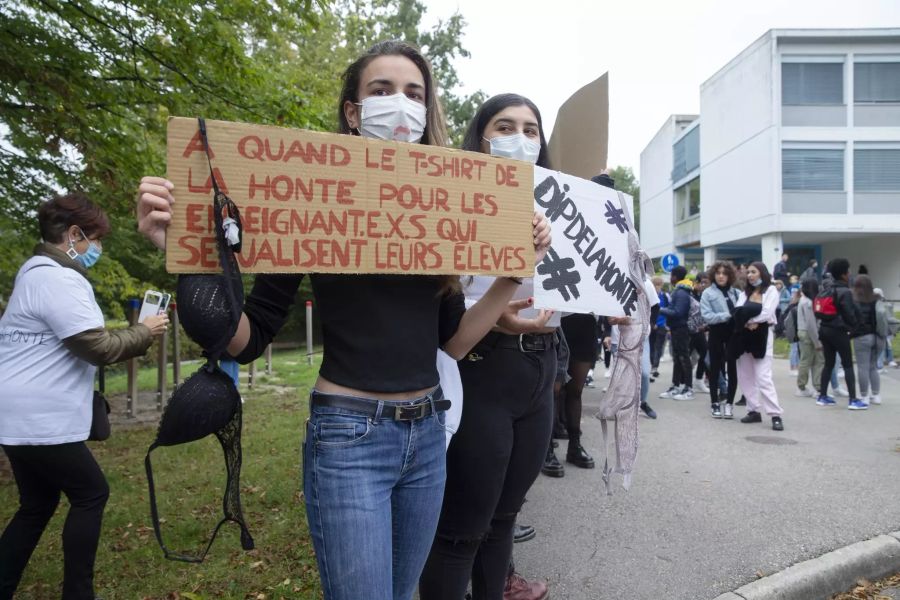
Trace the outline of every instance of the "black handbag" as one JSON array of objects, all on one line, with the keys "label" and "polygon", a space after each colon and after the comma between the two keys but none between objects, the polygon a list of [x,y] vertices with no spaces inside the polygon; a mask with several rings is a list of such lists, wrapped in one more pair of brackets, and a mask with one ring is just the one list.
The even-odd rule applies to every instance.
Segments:
[{"label": "black handbag", "polygon": [[111,411],[109,403],[104,395],[105,385],[105,373],[102,365],[99,369],[99,384],[100,390],[93,391],[92,410],[92,421],[88,440],[93,441],[104,441],[110,437],[111,433],[111,428],[109,420],[109,415]]}]

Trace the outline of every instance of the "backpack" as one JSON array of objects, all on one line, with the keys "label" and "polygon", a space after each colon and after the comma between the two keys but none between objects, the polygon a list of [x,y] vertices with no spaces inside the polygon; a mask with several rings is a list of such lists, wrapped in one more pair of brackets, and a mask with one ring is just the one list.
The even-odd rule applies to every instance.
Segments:
[{"label": "backpack", "polygon": [[700,304],[693,294],[690,294],[690,305],[687,322],[689,333],[699,333],[705,327],[705,323],[702,318]]},{"label": "backpack", "polygon": [[821,321],[828,322],[834,319],[838,316],[838,310],[836,294],[834,288],[821,290],[814,299],[813,304],[813,309],[815,317]]},{"label": "backpack", "polygon": [[784,318],[783,323],[784,334],[788,341],[793,343],[799,341],[798,328],[798,304],[793,304],[789,306]]}]

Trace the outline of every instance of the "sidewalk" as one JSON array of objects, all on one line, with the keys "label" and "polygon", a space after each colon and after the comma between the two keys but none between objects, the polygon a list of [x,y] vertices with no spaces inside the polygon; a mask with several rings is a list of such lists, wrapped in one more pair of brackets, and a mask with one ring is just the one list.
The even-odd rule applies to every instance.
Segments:
[{"label": "sidewalk", "polygon": [[[659,400],[657,396],[670,385],[671,361],[661,364],[661,378],[651,385],[650,403],[660,415],[657,421],[641,418],[639,455],[631,491],[623,491],[617,475],[613,496],[605,496],[600,472],[600,422],[593,418],[605,380],[598,379],[598,389],[585,389],[584,445],[598,462],[598,469],[582,470],[567,464],[565,478],[538,477],[519,520],[536,527],[537,538],[514,547],[517,570],[530,578],[548,578],[553,599],[666,599],[707,600],[792,565],[858,541],[900,529],[900,371],[891,369],[882,378],[883,405],[858,412],[847,411],[845,398],[834,408],[817,407],[812,399],[794,397],[795,379],[789,375],[787,359],[775,359],[775,381],[784,413],[785,432],[773,432],[768,418],[761,424],[745,425],[738,422],[746,407],[737,407],[734,421],[711,419],[708,395],[698,394],[693,401]],[[564,458],[566,442],[560,440],[559,457]]]}]

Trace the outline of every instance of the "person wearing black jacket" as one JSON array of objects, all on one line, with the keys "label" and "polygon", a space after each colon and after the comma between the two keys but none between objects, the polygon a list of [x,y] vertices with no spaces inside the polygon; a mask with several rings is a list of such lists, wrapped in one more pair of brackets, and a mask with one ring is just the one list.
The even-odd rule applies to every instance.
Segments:
[{"label": "person wearing black jacket", "polygon": [[674,363],[673,368],[672,387],[660,395],[661,398],[688,399],[693,399],[692,380],[692,365],[690,355],[690,335],[687,324],[691,302],[692,281],[686,279],[687,271],[684,266],[678,265],[672,271],[670,280],[673,287],[670,306],[661,308],[659,312],[666,317],[671,333],[671,339]]},{"label": "person wearing black jacket", "polygon": [[837,310],[837,315],[830,318],[820,318],[819,335],[824,351],[825,363],[820,382],[820,394],[816,403],[820,406],[831,406],[836,404],[835,400],[827,395],[828,385],[838,354],[844,369],[846,386],[849,392],[849,410],[864,410],[868,408],[867,404],[856,397],[856,385],[852,359],[850,335],[858,326],[857,310],[853,300],[852,293],[848,286],[850,265],[848,260],[843,258],[835,258],[828,263],[827,271],[830,276],[823,279],[823,291],[830,292]]}]

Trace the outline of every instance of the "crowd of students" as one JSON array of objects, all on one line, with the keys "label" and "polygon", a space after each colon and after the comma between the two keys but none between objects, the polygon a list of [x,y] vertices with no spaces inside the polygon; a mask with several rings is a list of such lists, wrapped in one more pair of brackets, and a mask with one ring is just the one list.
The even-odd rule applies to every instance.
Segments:
[{"label": "crowd of students", "polygon": [[[661,278],[654,279],[662,308],[651,336],[652,377],[659,377],[658,368],[667,339],[670,344],[673,367],[672,384],[660,397],[686,401],[699,392],[710,394],[710,414],[715,418],[731,419],[738,389],[743,394],[737,403],[749,407],[742,423],[760,422],[764,411],[771,419],[773,430],[783,430],[782,408],[773,384],[772,363],[774,337],[784,336],[790,344],[791,375],[797,377],[797,396],[814,398],[818,406],[834,406],[837,402],[827,392],[830,383],[835,395],[847,397],[849,410],[864,410],[881,403],[880,373],[886,367],[897,367],[891,348],[898,326],[892,306],[884,301],[882,290],[874,287],[864,266],[852,277],[849,261],[841,257],[830,260],[820,281],[814,260],[800,277],[787,272],[785,254],[773,270],[780,279],[775,279],[761,261],[735,267],[730,261],[718,261],[706,271],[689,277],[684,266],[673,269],[667,291]],[[845,378],[846,388],[839,385],[838,376]]]}]

